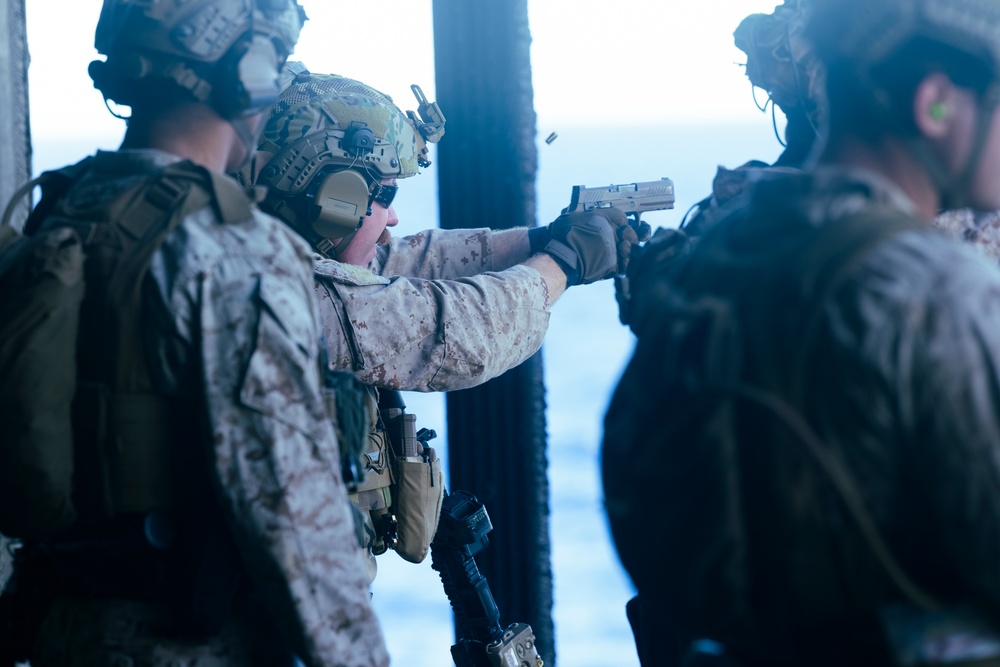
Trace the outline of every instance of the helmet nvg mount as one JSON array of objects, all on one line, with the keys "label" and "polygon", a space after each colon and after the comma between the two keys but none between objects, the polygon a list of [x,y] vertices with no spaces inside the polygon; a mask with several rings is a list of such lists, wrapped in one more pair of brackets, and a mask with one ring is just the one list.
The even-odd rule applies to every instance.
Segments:
[{"label": "helmet nvg mount", "polygon": [[94,39],[95,47],[107,60],[91,62],[89,71],[95,85],[108,99],[129,107],[137,101],[138,82],[158,79],[173,83],[189,92],[194,100],[209,104],[223,116],[229,118],[267,109],[277,101],[281,89],[279,83],[280,69],[293,49],[306,16],[296,0],[105,0]]},{"label": "helmet nvg mount", "polygon": [[418,101],[418,112],[403,113],[388,96],[358,81],[337,75],[310,74],[300,63],[290,63],[286,68],[294,78],[270,114],[259,149],[262,155],[272,154],[266,165],[257,170],[256,183],[267,187],[267,197],[261,206],[287,222],[323,253],[332,253],[330,240],[352,236],[369,213],[374,191],[382,180],[411,177],[430,164],[427,143],[437,143],[444,134],[445,119],[438,105],[427,100],[419,86],[410,86]]}]

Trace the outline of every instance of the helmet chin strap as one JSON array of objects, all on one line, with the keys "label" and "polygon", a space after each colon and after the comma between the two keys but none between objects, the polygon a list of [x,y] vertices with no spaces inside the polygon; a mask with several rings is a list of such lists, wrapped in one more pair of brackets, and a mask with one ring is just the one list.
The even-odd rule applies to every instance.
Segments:
[{"label": "helmet chin strap", "polygon": [[242,172],[249,166],[254,156],[259,140],[263,133],[264,127],[263,118],[258,124],[257,130],[251,130],[251,120],[252,116],[238,116],[227,120],[234,130],[244,150],[244,155],[239,165],[231,169],[230,172]]},{"label": "helmet chin strap", "polygon": [[294,220],[289,220],[287,210],[284,215],[280,215],[289,225],[307,241],[314,251],[326,258],[330,259],[337,260],[340,251],[346,248],[355,235],[357,231],[352,232],[341,239],[334,239],[342,242],[335,245],[332,240],[325,237],[316,232],[310,224],[302,222],[296,215]]},{"label": "helmet chin strap", "polygon": [[330,248],[327,254],[333,259],[338,259],[339,254],[350,245],[356,235],[358,230],[356,229],[338,240],[338,244],[334,245],[330,242]]},{"label": "helmet chin strap", "polygon": [[[316,252],[326,258],[337,260],[340,252],[349,245],[357,233],[357,229],[342,237],[332,240],[318,233],[311,224],[302,218],[300,212],[296,209],[288,206],[288,200],[278,199],[265,200],[264,210],[282,220],[309,243],[310,247]],[[340,241],[335,245],[332,241]]]},{"label": "helmet chin strap", "polygon": [[[357,233],[356,229],[345,236],[332,240],[319,234],[313,229],[311,225],[297,221],[298,222],[291,223],[295,230],[306,239],[314,250],[321,255],[329,259],[337,260],[340,252],[349,245]],[[340,242],[336,244],[332,243],[335,240]]]}]

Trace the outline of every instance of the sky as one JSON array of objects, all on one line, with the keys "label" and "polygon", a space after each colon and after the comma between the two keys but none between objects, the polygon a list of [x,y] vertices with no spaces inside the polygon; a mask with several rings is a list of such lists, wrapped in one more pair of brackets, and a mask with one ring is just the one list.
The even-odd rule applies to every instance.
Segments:
[{"label": "sky", "polygon": [[[559,127],[582,125],[711,122],[762,122],[741,66],[744,56],[732,44],[732,32],[746,14],[771,11],[777,0],[541,0],[529,0],[534,95],[542,136]],[[411,102],[410,83],[418,83],[433,100],[434,72],[431,0],[301,0],[310,18],[303,31],[294,57],[306,63],[312,71],[337,73],[357,78],[389,94],[403,106]],[[37,141],[90,137],[101,147],[113,147],[124,131],[123,122],[110,116],[87,74],[87,64],[98,56],[93,48],[93,35],[101,5],[101,0],[26,0],[30,54],[29,83],[32,130]]]}]

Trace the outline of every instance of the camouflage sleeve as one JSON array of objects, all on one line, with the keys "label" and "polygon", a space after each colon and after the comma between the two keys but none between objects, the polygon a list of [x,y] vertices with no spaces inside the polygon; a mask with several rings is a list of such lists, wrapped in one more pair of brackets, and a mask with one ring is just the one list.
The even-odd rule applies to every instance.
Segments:
[{"label": "camouflage sleeve", "polygon": [[348,500],[341,479],[337,442],[323,409],[318,370],[318,325],[306,250],[281,226],[262,216],[255,225],[227,225],[222,233],[228,253],[199,278],[195,297],[200,318],[201,357],[218,483],[237,541],[255,581],[304,662],[309,665],[364,667],[389,664],[383,638],[372,608],[360,550],[356,542]]},{"label": "camouflage sleeve", "polygon": [[521,265],[503,271],[454,280],[429,280],[396,277],[390,280],[368,273],[369,280],[354,279],[351,273],[338,270],[338,263],[318,264],[316,290],[331,364],[338,369],[352,371],[363,383],[411,391],[446,391],[476,386],[514,367],[540,348],[549,321],[547,288],[539,272]]},{"label": "camouflage sleeve", "polygon": [[944,230],[956,238],[971,243],[973,247],[995,261],[1000,259],[1000,211],[978,212],[966,209],[941,212],[933,221],[934,225]]},{"label": "camouflage sleeve", "polygon": [[528,252],[519,252],[512,240],[522,237],[527,250],[526,229],[495,231],[486,228],[453,230],[433,229],[402,238],[393,238],[389,246],[380,246],[372,266],[374,272],[384,276],[404,276],[435,280],[448,280],[476,275],[483,272],[503,270],[528,259]]}]

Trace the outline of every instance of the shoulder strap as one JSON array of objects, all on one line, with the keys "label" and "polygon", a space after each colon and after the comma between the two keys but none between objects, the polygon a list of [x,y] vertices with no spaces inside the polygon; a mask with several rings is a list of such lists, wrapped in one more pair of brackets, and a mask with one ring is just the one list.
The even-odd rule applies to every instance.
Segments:
[{"label": "shoulder strap", "polygon": [[38,181],[42,188],[42,197],[39,203],[32,211],[25,226],[25,233],[29,235],[34,234],[42,222],[54,208],[57,203],[68,191],[86,172],[92,164],[93,156],[89,156],[75,164],[56,170],[45,172],[39,177]]},{"label": "shoulder strap", "polygon": [[[919,608],[930,611],[942,608],[940,603],[910,578],[896,559],[882,537],[849,470],[839,457],[834,454],[801,414],[806,388],[808,359],[813,350],[826,307],[837,292],[880,243],[900,233],[912,230],[934,231],[922,220],[894,209],[876,208],[829,223],[815,231],[813,241],[804,252],[790,258],[790,276],[800,276],[800,302],[811,305],[801,326],[799,342],[794,348],[786,376],[789,401],[766,388],[746,383],[729,389],[732,393],[767,410],[787,426],[796,441],[802,444],[833,485],[878,562],[899,591]],[[779,362],[771,355],[766,355],[772,366]]]},{"label": "shoulder strap", "polygon": [[729,388],[731,393],[763,408],[775,416],[790,429],[794,439],[801,443],[816,462],[835,488],[879,564],[899,591],[911,602],[921,609],[927,611],[937,611],[943,607],[933,596],[911,579],[894,556],[879,531],[850,472],[839,457],[835,456],[798,411],[776,394],[747,384]]},{"label": "shoulder strap", "polygon": [[[236,184],[189,162],[178,162],[159,171],[106,206],[98,222],[66,220],[85,234],[88,266],[88,305],[81,312],[80,328],[96,352],[86,361],[87,372],[81,375],[76,397],[86,408],[77,412],[78,445],[88,458],[104,462],[104,468],[81,478],[78,496],[81,512],[112,517],[119,512],[175,507],[178,502],[180,463],[187,454],[187,443],[201,437],[201,423],[191,417],[198,409],[187,399],[164,396],[157,391],[143,341],[144,290],[152,258],[172,232],[193,212],[209,208],[220,224],[244,222],[253,214],[249,202]],[[102,459],[108,441],[118,442],[115,455]]]},{"label": "shoulder strap", "polygon": [[[135,199],[116,224],[134,239],[143,238],[166,213],[178,214],[181,218],[207,205],[211,206],[219,222],[227,225],[247,221],[252,215],[251,205],[247,196],[236,182],[226,176],[213,172],[190,161],[185,160],[166,167],[151,179],[140,196]],[[194,187],[203,194],[193,199],[187,197]],[[184,201],[182,209],[177,208]]]},{"label": "shoulder strap", "polygon": [[[108,288],[109,302],[115,304],[118,311],[124,313],[138,312],[143,278],[147,272],[153,255],[170,233],[190,214],[207,206],[211,206],[221,224],[233,224],[247,221],[252,215],[251,203],[235,181],[186,160],[168,166],[151,179],[116,220],[111,221],[120,232],[121,250],[117,264],[109,276]],[[120,319],[118,344],[136,347],[120,354],[118,359],[141,358],[141,341],[138,318]],[[117,374],[118,386],[129,386],[124,374],[132,375],[133,370],[119,367]]]},{"label": "shoulder strap", "polygon": [[24,232],[27,236],[34,234],[41,222],[53,208],[56,203],[84,173],[89,167],[93,156],[88,156],[77,163],[57,170],[48,171],[22,185],[12,196],[5,209],[0,226],[8,226],[15,210],[22,198],[33,190],[37,186],[42,186],[42,198],[38,205],[31,211],[25,224]]},{"label": "shoulder strap", "polygon": [[209,176],[211,189],[214,194],[213,200],[217,213],[219,221],[225,224],[233,224],[247,221],[253,215],[248,195],[238,183],[228,176],[210,171],[203,168],[198,169]]}]

